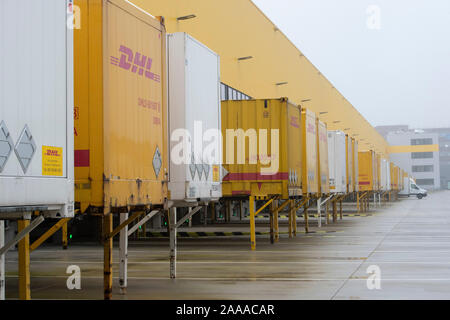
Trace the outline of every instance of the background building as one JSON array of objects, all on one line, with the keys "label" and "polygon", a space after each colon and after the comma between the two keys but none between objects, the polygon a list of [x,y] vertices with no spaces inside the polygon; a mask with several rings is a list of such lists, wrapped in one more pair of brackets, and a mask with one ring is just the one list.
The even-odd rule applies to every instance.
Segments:
[{"label": "background building", "polygon": [[[384,126],[376,127],[377,131],[384,136],[387,141],[392,147],[393,151],[390,154],[390,159],[397,165],[411,173],[419,185],[427,189],[438,189],[442,187],[447,187],[447,181],[450,181],[450,130],[443,132],[437,133],[433,130],[441,130],[437,129],[414,130],[405,125],[399,125],[397,126]],[[427,150],[428,147],[435,146],[439,144],[439,148],[434,151]],[[404,151],[395,150],[395,146],[405,148]],[[443,150],[446,157],[440,154]],[[410,148],[405,147],[410,146]]]}]

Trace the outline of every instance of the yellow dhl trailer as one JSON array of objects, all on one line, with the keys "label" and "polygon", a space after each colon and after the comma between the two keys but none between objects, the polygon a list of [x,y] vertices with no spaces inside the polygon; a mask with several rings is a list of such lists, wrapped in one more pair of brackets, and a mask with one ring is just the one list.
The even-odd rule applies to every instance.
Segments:
[{"label": "yellow dhl trailer", "polygon": [[376,163],[377,171],[377,181],[378,181],[376,190],[378,191],[382,191],[382,169],[383,171],[382,164],[382,158],[381,154],[376,154],[376,158],[377,164]]},{"label": "yellow dhl trailer", "polygon": [[222,192],[224,197],[239,196],[255,196],[261,198],[266,198],[277,195],[284,199],[301,195],[302,170],[301,127],[301,108],[290,102],[286,98],[267,99],[228,101],[222,101],[221,113],[223,141],[223,166],[226,171],[222,184]]},{"label": "yellow dhl trailer", "polygon": [[302,109],[302,141],[301,145],[302,149],[302,162],[303,166],[302,175],[302,188],[303,194],[319,194],[318,155],[317,134],[316,117],[315,113],[307,109]]},{"label": "yellow dhl trailer", "polygon": [[330,194],[330,174],[328,164],[328,132],[326,123],[322,122],[318,118],[316,123],[317,131],[317,144],[318,158],[317,165],[319,180],[319,194]]},{"label": "yellow dhl trailer", "polygon": [[391,180],[391,189],[395,191],[398,191],[399,185],[399,174],[398,167],[391,162],[390,164]]},{"label": "yellow dhl trailer", "polygon": [[[162,210],[167,196],[168,153],[165,58],[166,54],[166,34],[162,19],[157,19],[124,0],[76,0],[75,4],[80,10],[81,28],[74,30],[74,58],[75,104],[74,109],[75,139],[75,200],[80,211],[103,214],[104,267],[104,299],[110,299],[112,290],[112,238],[120,232],[120,253],[121,257],[120,282],[121,288],[126,286],[126,265],[127,225],[145,212],[155,208]],[[121,225],[113,230],[112,213],[120,212]],[[128,218],[129,211],[135,211],[132,217]]]},{"label": "yellow dhl trailer", "polygon": [[354,184],[354,175],[355,171],[353,170],[354,166],[353,164],[354,162],[353,146],[352,142],[352,138],[347,135],[346,136],[346,163],[347,183],[347,193],[351,193],[355,191]]},{"label": "yellow dhl trailer", "polygon": [[375,180],[376,174],[375,163],[376,165],[375,155],[373,151],[367,151],[358,153],[359,171],[358,175],[359,177],[359,191],[373,191],[375,187],[376,183],[376,178]]},{"label": "yellow dhl trailer", "polygon": [[121,0],[78,0],[74,3],[81,8],[81,28],[75,30],[75,171],[76,199],[83,213],[88,207],[122,207],[140,205],[154,205],[163,204],[166,196],[167,154],[167,112],[165,90],[165,27],[156,19]]}]

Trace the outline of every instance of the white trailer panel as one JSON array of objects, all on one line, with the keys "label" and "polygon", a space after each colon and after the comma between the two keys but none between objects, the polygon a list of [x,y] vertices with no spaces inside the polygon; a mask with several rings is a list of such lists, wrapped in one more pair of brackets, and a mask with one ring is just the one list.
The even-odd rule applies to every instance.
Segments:
[{"label": "white trailer panel", "polygon": [[[190,201],[198,199],[206,200],[219,198],[222,194],[220,169],[222,158],[221,154],[222,150],[220,135],[221,123],[220,114],[220,57],[214,52],[190,36],[185,33],[174,33],[167,36],[169,80],[169,130],[171,138],[170,143],[170,174],[169,187],[171,200],[183,200]],[[183,133],[178,129],[186,129],[189,136],[183,143],[178,134]],[[183,154],[184,162],[180,164],[180,151],[181,143],[187,152]],[[214,134],[215,131],[220,136],[207,137],[208,132]]]},{"label": "white trailer panel", "polygon": [[346,174],[346,150],[345,133],[341,131],[328,131],[328,155],[329,161],[330,183],[330,193],[346,193],[346,183],[347,179]]},{"label": "white trailer panel", "polygon": [[54,216],[73,216],[74,187],[73,150],[73,31],[66,26],[72,14],[72,0],[1,0],[0,6],[0,84],[0,212],[4,215],[23,207],[38,207]]}]

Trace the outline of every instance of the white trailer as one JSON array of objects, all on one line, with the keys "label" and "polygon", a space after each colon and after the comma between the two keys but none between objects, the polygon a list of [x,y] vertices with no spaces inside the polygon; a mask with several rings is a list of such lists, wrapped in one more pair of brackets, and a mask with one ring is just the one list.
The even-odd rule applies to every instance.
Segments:
[{"label": "white trailer", "polygon": [[346,174],[346,143],[345,141],[346,137],[344,132],[340,131],[328,131],[328,149],[329,169],[330,193],[346,193],[346,183],[347,179]]},{"label": "white trailer", "polygon": [[380,168],[380,191],[384,192],[389,190],[388,185],[388,181],[387,183],[388,175],[387,177],[388,172],[388,168],[389,166],[386,159],[381,159]]},{"label": "white trailer", "polygon": [[[204,45],[185,33],[174,33],[167,36],[168,57],[169,101],[170,162],[169,182],[170,200],[177,201],[207,201],[220,198],[222,194],[220,173],[222,146],[219,135],[221,126],[220,111],[220,57]],[[188,136],[182,138],[183,132]]]},{"label": "white trailer", "polygon": [[[4,298],[4,273],[3,255],[19,241],[19,298],[30,299],[29,280],[29,232],[39,225],[46,217],[63,218],[74,217],[74,149],[73,139],[74,132],[73,121],[74,115],[73,92],[73,30],[68,27],[73,16],[73,0],[0,0],[0,7],[0,105],[0,220],[18,220],[18,233],[13,240],[4,243],[4,222],[0,222],[0,294],[0,298]],[[31,212],[41,212],[36,218]]]},{"label": "white trailer", "polygon": [[22,210],[42,211],[54,217],[73,217],[74,188],[73,149],[73,43],[72,30],[67,28],[67,10],[73,1],[49,0],[32,1],[24,0],[1,0],[0,5],[0,27],[2,31],[0,39],[0,204],[0,215],[4,218],[16,216]]}]

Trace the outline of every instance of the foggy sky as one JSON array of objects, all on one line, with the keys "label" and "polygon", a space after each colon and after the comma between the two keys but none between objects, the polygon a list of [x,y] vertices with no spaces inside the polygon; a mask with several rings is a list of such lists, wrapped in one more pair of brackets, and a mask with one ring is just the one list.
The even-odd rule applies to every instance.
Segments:
[{"label": "foggy sky", "polygon": [[[407,124],[414,128],[439,127],[450,127],[450,1],[445,0],[292,0],[252,0],[334,85],[373,126],[382,125]],[[366,12],[372,4],[379,8],[379,20],[374,20],[374,11]],[[376,21],[380,22],[380,29],[372,29],[377,26]],[[370,23],[371,29],[367,26],[368,19]]]}]

